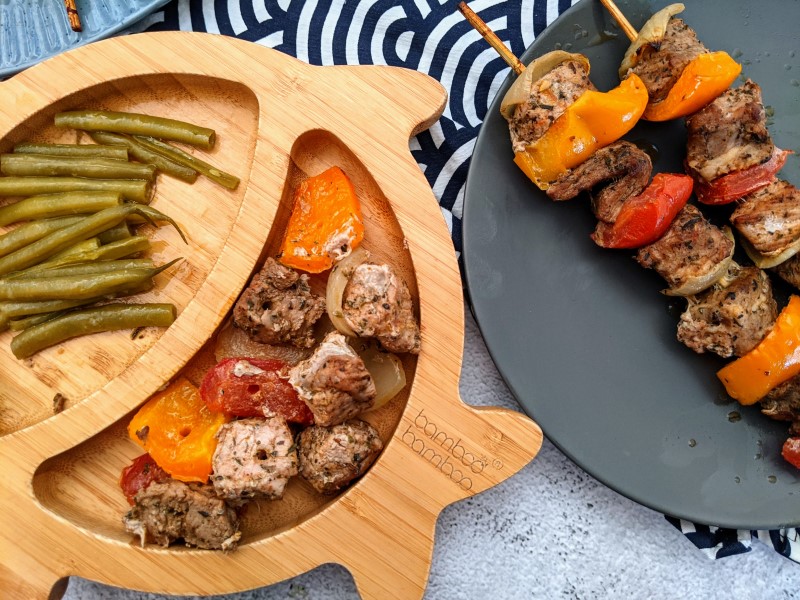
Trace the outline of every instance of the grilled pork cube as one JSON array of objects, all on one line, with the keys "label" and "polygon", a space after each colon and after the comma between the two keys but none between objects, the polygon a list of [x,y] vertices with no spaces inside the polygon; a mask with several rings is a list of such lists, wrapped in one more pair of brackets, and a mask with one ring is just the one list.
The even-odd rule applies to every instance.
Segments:
[{"label": "grilled pork cube", "polygon": [[336,493],[365,472],[382,450],[383,444],[376,430],[369,424],[360,420],[349,420],[343,423],[330,427],[313,426],[306,429],[298,436],[300,471],[300,475],[305,479],[319,492],[325,494]]},{"label": "grilled pork cube", "polygon": [[183,539],[187,545],[205,549],[233,550],[240,537],[237,514],[224,500],[216,496],[212,487],[208,485],[188,484],[172,479],[162,482],[154,482],[136,494],[134,507],[122,518],[126,530],[139,537],[143,546],[150,539],[165,547],[177,539]]},{"label": "grilled pork cube", "polygon": [[343,302],[343,314],[347,323],[359,337],[376,337],[388,351],[401,353],[408,352],[415,354],[419,353],[420,343],[420,330],[413,312],[411,295],[407,285],[396,273],[391,266],[385,264],[363,263],[355,268],[344,291]]},{"label": "grilled pork cube", "polygon": [[766,115],[762,100],[760,87],[748,79],[742,86],[729,89],[708,105],[687,119],[687,170],[708,182],[726,174],[748,168],[766,162],[772,155],[774,146],[766,126]]},{"label": "grilled pork cube", "polygon": [[590,86],[589,73],[585,66],[579,62],[570,60],[560,64],[534,83],[529,100],[517,106],[513,115],[509,120],[509,130],[514,152],[522,152],[528,146],[540,138],[552,124]]},{"label": "grilled pork cube", "polygon": [[297,391],[300,398],[305,401],[313,413],[316,425],[328,426],[341,423],[372,407],[376,396],[376,391],[374,383],[362,360],[347,343],[343,335],[335,331],[329,333],[315,350],[311,357],[292,368],[289,372],[289,381]]},{"label": "grilled pork cube", "polygon": [[289,478],[297,474],[297,456],[291,431],[284,418],[276,414],[265,419],[254,418],[232,421],[223,425],[217,433],[218,444],[212,458],[212,483],[217,494],[236,506],[252,498],[282,499]]},{"label": "grilled pork cube", "polygon": [[592,206],[595,216],[600,220],[612,224],[616,219],[624,202],[629,198],[641,193],[648,184],[652,169],[651,158],[643,151],[630,142],[619,141],[599,150],[582,163],[556,180],[547,191],[547,195],[554,200],[569,200],[584,191],[590,191],[601,182],[610,182],[592,197]]},{"label": "grilled pork cube", "polygon": [[248,334],[255,341],[268,344],[290,343],[300,348],[310,348],[314,345],[313,326],[325,311],[325,302],[323,298],[312,293],[309,286],[307,274],[302,275],[269,257],[260,272],[256,274],[234,307],[233,315],[234,323]]},{"label": "grilled pork cube", "polygon": [[779,385],[774,388],[760,401],[762,413],[776,420],[797,422],[800,418],[800,374]]},{"label": "grilled pork cube", "polygon": [[708,52],[704,45],[698,40],[695,32],[680,18],[671,18],[667,25],[663,39],[657,44],[645,44],[638,50],[638,62],[631,70],[641,78],[647,90],[652,103],[656,103],[664,99],[675,84],[686,66],[699,55]]},{"label": "grilled pork cube", "polygon": [[655,269],[667,282],[671,288],[678,289],[688,282],[712,273],[733,251],[733,242],[717,227],[705,219],[697,207],[687,204],[678,214],[667,231],[659,240],[641,248],[637,253],[636,259],[642,267]]},{"label": "grilled pork cube", "polygon": [[742,356],[754,348],[770,330],[777,317],[777,305],[773,297],[770,280],[764,271],[756,267],[741,268],[735,279],[727,287],[715,286],[697,295],[688,297],[689,305],[680,318],[677,336],[679,340],[697,353],[712,352],[722,357]]},{"label": "grilled pork cube", "polygon": [[768,185],[744,197],[731,215],[730,219],[732,223],[754,248],[762,254],[775,257],[790,246],[800,238],[800,190],[788,182],[776,179]]},{"label": "grilled pork cube", "polygon": [[800,254],[797,254],[773,268],[770,270],[777,274],[788,283],[797,288],[800,289]]}]

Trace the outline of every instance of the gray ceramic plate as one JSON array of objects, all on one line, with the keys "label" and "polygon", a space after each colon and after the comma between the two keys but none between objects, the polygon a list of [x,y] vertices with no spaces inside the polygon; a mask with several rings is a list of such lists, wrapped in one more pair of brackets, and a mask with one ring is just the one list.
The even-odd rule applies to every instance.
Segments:
[{"label": "gray ceramic plate", "polygon": [[[800,524],[800,473],[779,457],[788,427],[730,401],[714,374],[725,361],[693,353],[674,339],[682,303],[659,294],[665,284],[654,272],[642,269],[631,259],[633,252],[600,250],[588,237],[596,224],[585,198],[567,203],[552,203],[513,164],[506,124],[499,114],[499,100],[508,88],[508,80],[490,109],[479,136],[467,180],[463,227],[465,272],[473,310],[498,369],[522,406],[542,427],[548,437],[581,467],[620,493],[654,509],[701,523],[755,530]],[[793,0],[720,0],[716,2],[687,0],[683,16],[709,48],[726,50],[744,65],[743,74],[761,84],[765,103],[775,111],[769,128],[777,145],[800,152],[800,45],[796,26],[800,21],[800,2]],[[523,56],[525,62],[557,47],[585,53],[591,61],[593,82],[604,91],[618,84],[616,71],[628,43],[596,0],[583,0],[550,26]],[[683,122],[639,125],[626,138],[656,147],[655,171],[680,171],[685,139]],[[618,4],[637,29],[664,2],[622,1]],[[780,176],[800,186],[798,154],[791,156]]]},{"label": "gray ceramic plate", "polygon": [[67,50],[111,35],[131,25],[162,5],[170,0],[76,0],[84,31],[77,33],[71,30],[66,15],[63,0],[0,0],[0,78],[11,75],[38,62]]}]

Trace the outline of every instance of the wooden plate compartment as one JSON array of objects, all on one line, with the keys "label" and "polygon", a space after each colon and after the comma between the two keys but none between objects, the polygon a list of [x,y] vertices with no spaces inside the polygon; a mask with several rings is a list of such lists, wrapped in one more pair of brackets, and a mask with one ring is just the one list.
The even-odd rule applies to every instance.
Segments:
[{"label": "wooden plate compartment", "polygon": [[[0,337],[0,457],[5,479],[0,498],[0,587],[12,597],[32,598],[63,590],[64,577],[77,575],[123,587],[172,594],[218,594],[264,586],[332,561],[348,567],[363,598],[421,598],[430,566],[436,518],[443,507],[498,483],[526,464],[538,452],[542,432],[521,413],[495,408],[470,408],[459,400],[458,387],[463,339],[462,288],[453,249],[437,203],[408,148],[409,137],[435,123],[447,99],[440,85],[423,74],[389,67],[313,67],[257,45],[215,35],[173,32],[115,38],[61,55],[0,84],[5,101],[0,107],[0,151],[23,139],[68,140],[70,135],[49,125],[56,111],[80,106],[135,110],[190,120],[217,128],[220,144],[208,157],[243,180],[234,194],[201,179],[192,186],[161,178],[154,206],[177,219],[191,240],[185,247],[168,227],[153,232],[157,259],[184,255],[185,261],[160,282],[152,297],[177,303],[180,316],[169,329],[134,341],[122,333],[76,339],[19,363],[8,352],[8,333]],[[230,555],[181,547],[141,547],[122,529],[119,518],[127,506],[116,485],[119,469],[140,452],[125,436],[125,424],[140,404],[181,370],[196,381],[214,361],[212,338],[254,270],[279,244],[295,183],[336,163],[353,178],[368,225],[364,244],[377,259],[392,262],[409,282],[420,314],[423,344],[419,357],[404,357],[409,384],[400,397],[365,417],[378,427],[387,446],[365,477],[335,499],[320,498],[300,480],[292,481],[284,501],[257,504],[245,517],[243,545]],[[52,416],[52,396],[59,391],[69,396],[65,411]],[[315,277],[314,287],[322,288],[325,278]]]}]

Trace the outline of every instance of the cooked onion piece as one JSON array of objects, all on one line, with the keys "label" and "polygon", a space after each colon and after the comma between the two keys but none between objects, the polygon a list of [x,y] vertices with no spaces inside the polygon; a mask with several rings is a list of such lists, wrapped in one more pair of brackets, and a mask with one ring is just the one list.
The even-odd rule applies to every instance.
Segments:
[{"label": "cooked onion piece", "polygon": [[543,55],[528,65],[523,73],[519,75],[502,99],[500,112],[507,119],[512,117],[517,106],[526,102],[530,99],[532,85],[564,61],[574,60],[586,65],[587,74],[589,70],[589,61],[584,55],[557,50]]},{"label": "cooked onion piece", "polygon": [[234,357],[241,357],[281,360],[293,366],[311,355],[311,350],[288,345],[272,345],[260,343],[251,339],[245,331],[233,325],[232,321],[228,321],[222,328],[217,336],[214,351],[215,357],[218,362],[225,358]]},{"label": "cooked onion piece", "polygon": [[627,75],[629,69],[635,66],[638,60],[638,52],[642,46],[651,43],[655,45],[664,37],[668,23],[673,16],[682,12],[686,7],[680,3],[676,3],[668,6],[653,14],[647,22],[641,28],[637,37],[631,44],[624,55],[619,71],[619,75],[620,79],[624,79]]},{"label": "cooked onion piece", "polygon": [[777,266],[794,256],[800,251],[800,239],[795,241],[785,249],[776,254],[764,254],[755,249],[746,239],[742,238],[741,241],[743,247],[748,256],[757,267],[764,269],[772,268]]},{"label": "cooked onion piece", "polygon": [[374,406],[369,410],[374,410],[383,406],[398,394],[406,385],[405,372],[401,361],[397,356],[382,349],[374,342],[356,344],[354,348],[363,361],[374,382],[377,392]]},{"label": "cooked onion piece", "polygon": [[369,253],[360,246],[334,266],[329,276],[326,289],[326,310],[335,328],[341,333],[350,337],[356,337],[356,333],[350,327],[345,320],[342,305],[344,292],[350,277],[356,267],[369,258]]}]

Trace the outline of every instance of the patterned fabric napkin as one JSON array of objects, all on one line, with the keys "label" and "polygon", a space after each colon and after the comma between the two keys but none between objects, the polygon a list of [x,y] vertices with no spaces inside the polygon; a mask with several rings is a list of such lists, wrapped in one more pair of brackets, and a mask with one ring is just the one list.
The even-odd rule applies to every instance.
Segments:
[{"label": "patterned fabric napkin", "polygon": [[[175,0],[137,24],[131,31],[158,30],[193,30],[232,36],[262,44],[316,65],[373,64],[400,66],[424,72],[441,82],[449,92],[449,103],[440,121],[411,141],[411,151],[431,186],[451,232],[456,251],[461,251],[461,225],[465,180],[477,134],[490,104],[510,70],[457,10],[457,0],[247,0]],[[578,0],[470,0],[470,6],[498,35],[519,57],[543,29]],[[767,544],[783,555],[800,562],[800,530],[740,531],[693,523],[667,516],[667,520],[712,559],[749,552],[753,538]]]}]

